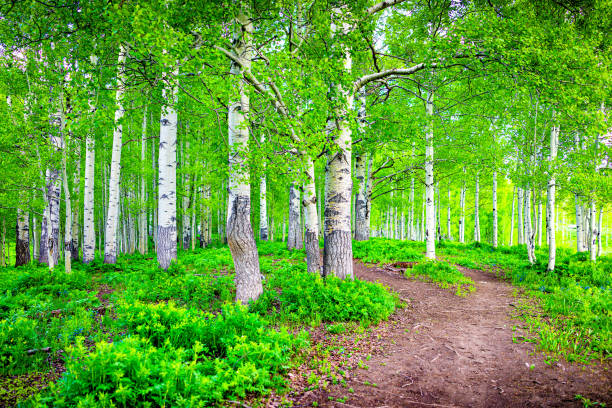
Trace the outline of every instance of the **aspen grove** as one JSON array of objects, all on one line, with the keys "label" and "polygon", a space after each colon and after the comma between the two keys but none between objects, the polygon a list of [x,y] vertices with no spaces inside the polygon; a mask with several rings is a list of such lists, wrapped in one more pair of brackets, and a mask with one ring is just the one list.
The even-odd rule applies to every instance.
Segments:
[{"label": "aspen grove", "polygon": [[[22,401],[39,406],[207,406],[227,402],[245,405],[282,393],[278,384],[316,337],[295,329],[325,324],[329,333],[342,336],[351,321],[374,326],[394,313],[412,313],[411,290],[373,284],[360,268],[372,268],[454,287],[459,296],[479,296],[472,270],[498,274],[540,301],[538,310],[570,318],[529,324],[533,330],[570,343],[552,347],[542,334],[533,344],[568,361],[609,365],[611,353],[612,217],[612,138],[610,73],[612,5],[609,0],[293,0],[205,0],[49,1],[25,0],[0,4],[0,94],[0,271],[1,279],[0,328],[1,362],[0,379],[39,371],[53,373],[34,381],[36,390],[23,397],[12,384],[0,405]],[[103,370],[102,353],[113,359],[141,352],[148,375],[125,370],[120,375],[133,380],[98,389],[113,377],[100,371],[90,385],[76,374],[80,370]],[[292,388],[293,403],[331,403],[335,381],[310,395]],[[545,308],[572,291],[581,295],[569,303],[590,308],[588,319],[570,305],[553,312]],[[417,403],[480,404],[433,394],[428,398],[413,394]],[[137,380],[132,375],[177,388],[160,396]],[[76,334],[61,332],[89,312],[97,315]],[[609,373],[602,384],[592,383],[594,401],[605,402]],[[168,358],[186,371],[175,379],[161,370]],[[360,401],[358,388],[350,406],[386,405],[371,395]],[[527,397],[510,393],[501,405],[527,403]],[[191,328],[179,337],[172,324]],[[262,353],[247,366],[248,353]],[[50,292],[30,292],[44,283]],[[241,360],[230,360],[238,350],[245,350]],[[29,324],[31,335],[19,334]],[[389,407],[405,404],[389,399]]]}]

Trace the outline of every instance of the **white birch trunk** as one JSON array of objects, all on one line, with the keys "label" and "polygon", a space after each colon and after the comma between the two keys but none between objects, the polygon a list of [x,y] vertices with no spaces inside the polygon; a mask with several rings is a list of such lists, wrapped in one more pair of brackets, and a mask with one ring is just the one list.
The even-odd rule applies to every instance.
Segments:
[{"label": "white birch trunk", "polygon": [[96,243],[95,242],[94,207],[94,199],[95,169],[95,140],[93,134],[88,133],[86,140],[85,173],[83,211],[83,229],[84,233],[83,244],[83,262],[87,264],[94,260]]},{"label": "white birch trunk", "polygon": [[[191,205],[190,195],[191,185],[191,175],[186,171],[183,175],[183,189],[184,191],[182,203],[182,246],[184,250],[188,250],[191,244],[192,235],[190,219],[190,213],[189,213]],[[189,142],[184,150],[181,147],[181,157],[184,167],[188,167],[188,154],[185,152],[189,150]]]},{"label": "white birch trunk", "polygon": [[530,263],[533,264],[536,262],[535,251],[535,238],[534,233],[532,230],[531,218],[530,203],[530,195],[531,191],[528,187],[524,191],[524,228],[527,247],[528,258]]},{"label": "white birch trunk", "polygon": [[513,246],[514,225],[515,217],[516,197],[516,187],[513,187],[512,206],[511,218],[510,233],[509,246]]},{"label": "white birch trunk", "polygon": [[582,217],[582,209],[579,198],[578,194],[575,194],[575,203],[576,225],[576,234],[577,252],[583,252],[583,235],[582,228],[583,224]]},{"label": "white birch trunk", "polygon": [[365,241],[369,239],[369,227],[366,223],[366,214],[367,210],[366,197],[367,182],[366,177],[366,165],[367,155],[361,154],[355,155],[355,175],[358,185],[358,190],[355,199],[355,241]]},{"label": "white birch trunk", "polygon": [[21,209],[17,208],[16,242],[16,251],[15,249],[16,260],[15,265],[16,267],[28,264],[30,261],[29,230],[29,214]]},{"label": "white birch trunk", "polygon": [[493,173],[492,200],[492,211],[493,221],[492,219],[493,225],[493,237],[492,244],[494,248],[498,248],[498,217],[497,182],[497,173],[495,170]]},{"label": "white birch trunk", "polygon": [[105,231],[104,263],[111,264],[116,263],[117,255],[117,234],[120,193],[119,188],[121,168],[121,161],[122,139],[123,130],[121,120],[124,115],[123,100],[125,92],[125,83],[126,79],[125,68],[125,63],[127,52],[127,47],[121,43],[118,58],[117,87],[115,98],[116,106],[114,121],[113,142],[110,174],[108,186],[108,208]]},{"label": "white birch trunk", "polygon": [[71,265],[72,253],[71,249],[72,243],[72,222],[71,218],[72,214],[70,189],[69,187],[67,175],[67,150],[68,148],[67,139],[64,134],[65,132],[65,118],[63,109],[63,105],[60,114],[60,133],[62,153],[62,174],[64,190],[65,208],[64,255],[65,269],[65,273],[70,274],[71,272]]},{"label": "white birch trunk", "polygon": [[301,195],[299,190],[296,186],[295,182],[293,182],[290,187],[289,199],[288,230],[288,240],[287,245],[289,250],[298,249],[302,249],[303,246],[301,230],[301,210],[300,212]]},{"label": "white birch trunk", "polygon": [[479,208],[479,177],[478,172],[476,176],[475,189],[475,193],[474,200],[475,198],[474,219],[474,242],[480,242],[481,238],[480,231]]},{"label": "white birch trunk", "polygon": [[596,261],[597,257],[597,249],[598,231],[598,227],[595,201],[591,199],[590,203],[589,208],[590,230],[589,228],[589,243],[590,261]]},{"label": "white birch trunk", "polygon": [[524,218],[523,214],[524,198],[523,189],[519,187],[517,189],[517,194],[518,202],[517,200],[518,208],[518,244],[520,245],[525,244],[524,235]]},{"label": "white birch trunk", "polygon": [[307,270],[311,273],[322,273],[321,268],[321,259],[319,245],[319,218],[317,210],[317,200],[315,178],[315,168],[313,160],[307,157],[306,166],[306,171],[307,181],[304,186],[303,206],[304,210],[305,238],[305,247],[307,259]]},{"label": "white birch trunk", "polygon": [[410,192],[409,199],[410,203],[409,218],[409,239],[413,241],[416,240],[414,217],[414,198],[415,200],[414,191],[414,176],[412,176],[411,179]]},{"label": "white birch trunk", "polygon": [[[263,291],[260,272],[258,255],[250,219],[251,205],[248,164],[245,157],[248,152],[249,131],[248,127],[250,104],[246,81],[242,78],[242,70],[239,64],[232,62],[230,71],[236,83],[232,90],[229,103],[228,123],[229,145],[229,175],[227,221],[227,239],[234,261],[236,276],[236,300],[245,304],[251,300],[256,300]],[[246,69],[250,69],[253,49],[252,41],[253,27],[252,20],[241,11],[236,18],[235,22],[237,26],[233,35],[234,50],[235,55]]]},{"label": "white birch trunk", "polygon": [[158,218],[157,241],[157,258],[160,268],[167,269],[173,261],[177,259],[177,198],[176,194],[177,188],[176,184],[177,150],[177,131],[178,119],[175,107],[178,98],[178,65],[174,70],[171,78],[167,78],[162,97],[165,102],[161,112],[158,161]]},{"label": "white birch trunk", "polygon": [[148,107],[145,105],[143,116],[141,136],[141,172],[140,185],[140,203],[139,220],[138,224],[139,228],[139,232],[138,251],[143,255],[147,252],[148,242],[147,210],[146,189],[145,167],[146,159],[146,147],[147,125],[147,115]]},{"label": "white birch trunk", "polygon": [[[460,208],[459,231],[459,243],[465,243],[465,209],[466,187],[466,183],[463,179],[460,196]],[[465,167],[463,170],[465,174]]]},{"label": "white birch trunk", "polygon": [[433,119],[434,110],[433,107],[433,100],[434,96],[432,92],[428,90],[426,105],[426,111],[428,119],[426,138],[425,155],[425,208],[426,212],[425,225],[426,258],[436,260],[435,241],[435,228],[434,177],[434,151],[433,140],[434,136]]},{"label": "white birch trunk", "polygon": [[538,243],[538,247],[542,247],[542,217],[543,219],[541,193],[542,192],[538,191],[538,216],[537,214],[538,221],[537,219],[538,224],[537,228],[538,233],[537,235]]},{"label": "white birch trunk", "polygon": [[[262,166],[262,174],[260,178],[260,189],[259,193],[260,203],[260,215],[259,219],[260,223],[260,238],[263,242],[268,240],[267,199],[267,190],[266,167],[265,161]],[[260,143],[263,145],[265,142],[265,134],[263,131],[260,138]]]},{"label": "white birch trunk", "polygon": [[602,249],[603,219],[603,206],[600,208],[598,220],[598,226],[597,247],[597,256],[599,257],[602,253]]},{"label": "white birch trunk", "polygon": [[557,156],[558,140],[560,129],[558,126],[553,126],[551,130],[550,141],[550,146],[549,167],[550,177],[548,182],[547,201],[547,237],[549,249],[549,253],[547,269],[549,271],[555,271],[556,255],[556,219],[557,215],[555,210],[556,208],[556,193],[555,162]]},{"label": "white birch trunk", "polygon": [[79,153],[76,159],[76,168],[73,175],[73,190],[72,197],[74,202],[71,203],[72,209],[72,235],[71,254],[72,260],[79,260],[79,233],[80,229],[79,220],[79,208],[80,186],[80,173],[81,169],[80,146],[79,144]]},{"label": "white birch trunk", "polygon": [[448,193],[447,212],[447,238],[448,240],[452,240],[451,218],[451,192],[450,185],[449,183],[448,189]]}]

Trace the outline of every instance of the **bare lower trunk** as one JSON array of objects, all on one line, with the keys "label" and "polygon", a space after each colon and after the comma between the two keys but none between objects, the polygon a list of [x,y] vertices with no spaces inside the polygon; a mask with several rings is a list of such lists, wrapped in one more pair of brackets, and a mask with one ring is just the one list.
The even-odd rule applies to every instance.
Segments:
[{"label": "bare lower trunk", "polygon": [[317,201],[315,179],[315,171],[314,162],[308,157],[306,165],[307,181],[305,184],[303,201],[305,228],[305,246],[307,262],[307,271],[313,273],[321,273],[321,259],[319,245],[319,219],[317,211]]},{"label": "bare lower trunk", "polygon": [[428,118],[428,126],[426,135],[425,158],[425,208],[426,212],[425,225],[426,257],[429,259],[436,259],[435,242],[435,226],[434,179],[434,170],[433,166],[434,154],[433,137],[434,139],[433,118],[433,94],[430,90],[427,95],[426,107],[426,111]]},{"label": "bare lower trunk", "polygon": [[[239,64],[232,62],[230,71],[236,82],[229,102],[228,123],[229,145],[229,173],[227,223],[227,239],[234,263],[236,275],[236,300],[245,303],[258,298],[263,291],[257,250],[250,219],[251,203],[249,179],[249,167],[245,156],[248,152],[249,131],[247,126],[250,107],[249,97],[246,89],[247,85],[241,77],[242,71]],[[233,41],[235,55],[247,69],[251,67],[253,26],[251,19],[240,12],[236,18],[236,22],[239,27],[235,29]]]},{"label": "bare lower trunk", "polygon": [[493,227],[493,237],[492,244],[494,248],[498,248],[498,210],[497,205],[498,207],[497,198],[497,172],[493,172],[493,176],[492,199],[492,205]]},{"label": "bare lower trunk", "polygon": [[177,158],[176,154],[177,144],[177,131],[178,119],[175,107],[177,99],[178,66],[173,73],[172,78],[167,78],[162,97],[166,100],[166,104],[162,108],[160,124],[158,164],[158,212],[157,247],[157,260],[160,268],[167,269],[173,261],[177,259],[177,219],[176,174]]},{"label": "bare lower trunk", "polygon": [[115,99],[116,107],[114,121],[113,143],[110,175],[108,192],[109,190],[108,210],[106,222],[105,233],[104,263],[111,264],[116,263],[117,255],[117,234],[120,193],[119,188],[121,168],[121,161],[122,139],[123,130],[121,121],[124,115],[123,101],[125,90],[125,63],[127,51],[126,47],[122,44],[119,51],[118,62],[117,87]]},{"label": "bare lower trunk", "polygon": [[475,198],[474,221],[474,242],[480,242],[481,238],[480,231],[479,208],[479,177],[477,173],[476,177],[475,190]]},{"label": "bare lower trunk", "polygon": [[515,217],[516,197],[516,187],[513,187],[512,206],[511,218],[510,233],[509,245],[511,246],[513,245],[514,225]]},{"label": "bare lower trunk", "polygon": [[577,252],[583,252],[583,236],[582,227],[583,223],[582,218],[582,208],[579,199],[578,194],[575,194],[575,202],[576,224],[576,234]]},{"label": "bare lower trunk", "polygon": [[550,141],[550,161],[549,165],[550,177],[548,182],[547,201],[547,237],[549,249],[549,253],[547,269],[549,271],[555,271],[556,255],[556,231],[557,227],[556,222],[556,181],[554,167],[554,162],[557,156],[558,140],[560,128],[557,125],[552,127]]},{"label": "bare lower trunk", "polygon": [[531,213],[530,208],[530,195],[531,191],[528,187],[524,191],[524,228],[527,247],[528,258],[530,263],[533,264],[536,262],[535,251],[535,235],[532,229]]},{"label": "bare lower trunk", "polygon": [[448,194],[447,213],[447,238],[448,240],[452,240],[451,219],[451,191],[450,186],[449,184],[448,190]]},{"label": "bare lower trunk", "polygon": [[295,183],[295,182],[290,185],[289,202],[289,217],[288,241],[287,243],[288,249],[301,249],[303,246],[301,228],[300,205],[300,192]]},{"label": "bare lower trunk", "polygon": [[[262,174],[260,178],[260,192],[259,196],[260,200],[260,215],[259,219],[260,223],[260,239],[267,242],[269,233],[268,234],[267,205],[267,188],[266,169],[266,165],[264,161],[262,170]],[[262,145],[265,143],[265,135],[266,134],[262,133],[260,141]]]},{"label": "bare lower trunk", "polygon": [[517,200],[518,208],[518,244],[520,245],[525,244],[524,233],[524,219],[523,212],[524,200],[523,196],[524,196],[522,188],[518,187],[517,190],[517,194],[518,202]]},{"label": "bare lower trunk", "polygon": [[595,201],[591,199],[590,203],[589,208],[590,230],[589,228],[589,243],[590,261],[596,261],[597,257],[597,251],[598,229],[598,225],[596,217],[596,208]]},{"label": "bare lower trunk", "polygon": [[147,125],[147,106],[145,105],[143,116],[141,139],[141,156],[142,174],[140,180],[140,208],[138,222],[139,232],[138,249],[140,253],[144,255],[147,251],[148,241],[147,211],[146,188],[146,180],[144,171],[146,160],[146,147]]},{"label": "bare lower trunk", "polygon": [[15,265],[16,267],[28,264],[30,261],[29,230],[29,214],[18,208],[17,211],[16,238],[16,251],[15,249],[16,260]]},{"label": "bare lower trunk", "polygon": [[84,233],[83,244],[83,262],[87,264],[94,260],[95,252],[95,246],[94,201],[95,165],[95,140],[92,134],[88,134],[86,141],[85,172],[84,198],[83,205],[83,229]]},{"label": "bare lower trunk", "polygon": [[602,239],[603,219],[603,206],[599,209],[598,226],[597,247],[597,254],[598,258],[601,255],[602,251]]},{"label": "bare lower trunk", "polygon": [[542,211],[542,206],[541,195],[540,191],[538,191],[538,195],[537,224],[537,237],[538,247],[542,247],[542,220],[543,216]]},{"label": "bare lower trunk", "polygon": [[369,227],[366,223],[366,214],[367,210],[366,197],[367,184],[366,175],[366,162],[367,156],[363,154],[360,154],[355,156],[355,172],[358,185],[358,190],[355,199],[355,207],[354,211],[355,215],[355,241],[365,241],[369,239]]},{"label": "bare lower trunk", "polygon": [[415,197],[414,192],[414,177],[415,176],[411,177],[410,194],[409,199],[410,203],[409,218],[409,239],[414,241],[415,239],[416,241],[416,235],[414,219],[414,209],[415,205],[414,200]]},{"label": "bare lower trunk", "polygon": [[[460,197],[460,207],[459,230],[459,243],[465,243],[465,206],[466,188],[466,184],[463,180]],[[465,173],[465,168],[464,171]]]}]

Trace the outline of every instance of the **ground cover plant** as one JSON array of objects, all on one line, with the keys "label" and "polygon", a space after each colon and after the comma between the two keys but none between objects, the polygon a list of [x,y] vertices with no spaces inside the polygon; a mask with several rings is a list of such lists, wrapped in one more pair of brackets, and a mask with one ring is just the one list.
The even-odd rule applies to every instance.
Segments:
[{"label": "ground cover plant", "polygon": [[[284,243],[270,243],[261,246],[261,262],[266,281],[266,289],[259,300],[248,305],[236,305],[233,266],[227,247],[219,246],[179,254],[179,260],[166,270],[159,269],[149,255],[122,256],[112,267],[95,260],[89,265],[75,264],[72,274],[67,274],[59,267],[51,273],[43,266],[35,265],[19,269],[7,268],[1,269],[2,283],[0,333],[2,373],[8,381],[27,381],[32,372],[49,372],[59,360],[66,372],[44,392],[38,393],[24,404],[34,406],[205,406],[230,398],[243,398],[248,394],[268,394],[272,389],[281,390],[286,384],[283,374],[309,343],[308,326],[352,322],[366,326],[387,318],[399,304],[397,298],[380,285],[361,281],[346,281],[333,277],[328,279],[306,272],[303,262],[295,262],[305,253],[286,251]],[[15,389],[15,394],[7,392],[6,401],[15,401],[30,396]],[[48,385],[44,377],[40,386]]]}]

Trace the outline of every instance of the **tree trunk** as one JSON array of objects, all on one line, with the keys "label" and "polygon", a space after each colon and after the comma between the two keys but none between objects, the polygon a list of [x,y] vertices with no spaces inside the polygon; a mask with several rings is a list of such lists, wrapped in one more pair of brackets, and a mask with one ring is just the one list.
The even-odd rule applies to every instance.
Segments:
[{"label": "tree trunk", "polygon": [[306,164],[306,168],[307,182],[305,183],[303,201],[305,228],[305,246],[307,261],[307,270],[311,273],[321,273],[321,259],[319,245],[319,219],[317,209],[317,201],[315,179],[315,171],[314,162],[308,157]]},{"label": "tree trunk", "polygon": [[[260,215],[259,219],[260,223],[260,238],[263,242],[268,240],[267,199],[267,190],[266,167],[265,161],[262,166],[262,174],[260,178]],[[260,141],[262,145],[265,143],[265,133],[262,132]]]},{"label": "tree trunk", "polygon": [[116,105],[114,120],[113,145],[112,150],[111,167],[108,188],[109,193],[108,208],[105,231],[104,263],[111,264],[116,263],[117,255],[117,234],[120,193],[119,189],[121,166],[122,134],[123,132],[121,120],[124,115],[123,102],[125,91],[125,83],[126,79],[125,68],[125,64],[127,49],[122,43],[119,48],[117,82],[117,87],[115,99]]},{"label": "tree trunk", "polygon": [[290,186],[289,201],[289,213],[288,217],[289,221],[288,238],[287,246],[290,250],[303,248],[301,228],[300,192],[294,181]]},{"label": "tree trunk", "polygon": [[[460,208],[459,231],[459,243],[465,243],[465,206],[466,188],[466,184],[465,180],[463,180],[460,197]],[[463,168],[465,174],[465,167],[464,169]]]},{"label": "tree trunk", "polygon": [[524,200],[523,196],[524,196],[522,188],[518,187],[517,189],[518,207],[518,244],[520,245],[525,244],[524,233],[524,221],[523,210]]},{"label": "tree trunk", "polygon": [[531,218],[530,203],[530,195],[531,191],[528,187],[524,191],[524,228],[527,247],[528,258],[530,263],[533,264],[536,262],[535,251],[535,238],[534,233],[532,230]]},{"label": "tree trunk", "polygon": [[367,210],[366,197],[367,184],[366,175],[366,165],[367,155],[363,154],[358,154],[355,158],[355,172],[358,185],[358,191],[355,198],[355,241],[365,241],[369,239],[369,225],[366,224],[366,214]]},{"label": "tree trunk", "polygon": [[425,219],[426,258],[436,260],[435,243],[435,222],[434,191],[434,151],[433,140],[434,136],[433,121],[433,116],[434,112],[433,105],[433,100],[434,96],[432,92],[428,90],[426,105],[426,111],[428,118],[428,124],[426,136],[425,157],[425,208],[426,212]]},{"label": "tree trunk", "polygon": [[[191,178],[189,173],[186,170],[183,174],[183,181],[182,218],[182,246],[184,250],[188,250],[191,244],[192,235],[189,210],[191,206],[190,191]],[[184,168],[188,168],[188,154],[181,148],[181,159]],[[187,143],[185,150],[189,150],[189,143]]]},{"label": "tree trunk", "polygon": [[158,165],[158,221],[157,244],[157,260],[160,268],[167,269],[173,260],[177,260],[177,217],[176,174],[177,158],[176,154],[177,142],[177,130],[178,120],[175,106],[177,102],[178,84],[178,65],[174,70],[172,78],[167,78],[162,97],[165,102],[161,112],[159,142]]},{"label": "tree trunk", "polygon": [[598,222],[598,226],[597,247],[597,254],[598,258],[601,255],[602,251],[602,237],[603,219],[602,221],[603,215],[603,207],[604,206],[600,207]]},{"label": "tree trunk", "polygon": [[494,248],[498,248],[498,217],[497,186],[497,173],[495,170],[493,173],[492,200],[492,205],[493,227],[493,237],[492,244]]},{"label": "tree trunk", "polygon": [[547,269],[549,271],[555,271],[556,253],[556,219],[557,215],[555,211],[556,205],[556,182],[554,164],[557,156],[558,140],[560,129],[558,126],[553,126],[551,130],[550,145],[550,164],[549,168],[550,176],[548,184],[547,199],[547,237],[549,249],[549,253]]},{"label": "tree trunk", "polygon": [[15,265],[16,267],[28,264],[30,261],[29,230],[29,214],[17,207],[16,241],[16,248],[15,252],[16,256],[16,260]]},{"label": "tree trunk", "polygon": [[480,232],[479,211],[479,176],[477,173],[476,177],[475,188],[475,198],[474,221],[474,242],[480,242],[481,238]]},{"label": "tree trunk", "polygon": [[597,257],[598,224],[596,217],[596,209],[595,200],[591,199],[589,207],[589,217],[590,221],[589,238],[589,243],[590,261],[596,261]]},{"label": "tree trunk", "polygon": [[582,227],[583,223],[582,218],[582,209],[579,198],[578,194],[575,194],[575,202],[576,224],[576,234],[577,252],[583,252],[583,236]]},{"label": "tree trunk", "polygon": [[409,199],[410,203],[409,218],[409,239],[413,241],[416,240],[414,217],[414,209],[415,205],[414,201],[415,197],[414,192],[414,176],[412,176],[411,179],[410,192]]},{"label": "tree trunk", "polygon": [[537,229],[538,227],[537,241],[538,239],[538,247],[542,247],[542,217],[543,219],[542,212],[542,204],[541,193],[542,192],[538,191],[538,212],[537,216],[538,220],[537,219],[538,224]]},{"label": "tree trunk", "polygon": [[141,136],[141,170],[142,172],[140,180],[140,206],[138,228],[139,226],[139,233],[138,250],[143,255],[147,253],[148,247],[147,209],[146,190],[145,165],[146,161],[146,147],[147,125],[147,113],[148,107],[145,105],[143,116]]},{"label": "tree trunk", "polygon": [[509,246],[513,246],[514,225],[515,217],[516,197],[516,187],[513,187],[512,206],[511,218],[510,233]]},{"label": "tree trunk", "polygon": [[61,126],[60,124],[60,132],[62,152],[62,172],[65,200],[65,222],[64,251],[65,273],[71,273],[72,247],[72,222],[71,218],[72,214],[71,201],[71,195],[67,175],[67,150],[68,148],[67,139],[64,134],[65,132],[65,119],[63,109],[60,115]]},{"label": "tree trunk", "polygon": [[[249,133],[248,127],[250,103],[245,80],[241,78],[242,71],[239,64],[232,62],[230,72],[237,83],[234,88],[234,94],[230,97],[228,119],[229,147],[229,193],[227,217],[227,240],[233,257],[236,275],[236,300],[245,303],[258,298],[263,291],[259,266],[259,260],[250,219],[251,201],[249,179],[249,169],[245,154],[248,153],[248,145]],[[253,48],[252,42],[253,26],[251,19],[241,12],[236,18],[236,22],[239,27],[234,31],[234,51],[237,57],[246,68],[250,70]],[[237,94],[239,100],[234,100]]]},{"label": "tree trunk", "polygon": [[96,243],[95,242],[94,205],[95,162],[95,140],[93,134],[88,133],[86,140],[85,175],[83,213],[83,228],[84,232],[83,245],[83,262],[87,264],[94,260]]},{"label": "tree trunk", "polygon": [[452,240],[451,219],[451,192],[450,185],[449,183],[448,189],[448,193],[447,212],[447,238],[449,241]]}]

